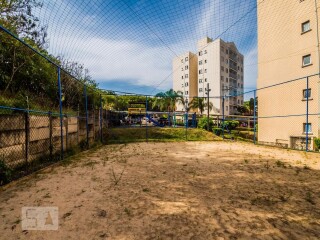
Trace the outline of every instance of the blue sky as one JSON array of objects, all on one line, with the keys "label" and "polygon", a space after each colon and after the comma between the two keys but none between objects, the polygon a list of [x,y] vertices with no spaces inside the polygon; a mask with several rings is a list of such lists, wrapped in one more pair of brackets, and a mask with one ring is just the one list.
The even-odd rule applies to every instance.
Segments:
[{"label": "blue sky", "polygon": [[96,79],[101,88],[141,93],[152,94],[172,88],[172,59],[188,50],[196,52],[196,44],[199,39],[208,36],[214,39],[219,37],[226,41],[234,41],[238,48],[245,56],[245,90],[250,90],[254,88],[257,74],[257,60],[256,9],[256,0],[127,0],[43,0],[43,7],[36,12],[43,24],[48,25],[49,47],[49,52],[82,63],[90,70],[90,74]]}]

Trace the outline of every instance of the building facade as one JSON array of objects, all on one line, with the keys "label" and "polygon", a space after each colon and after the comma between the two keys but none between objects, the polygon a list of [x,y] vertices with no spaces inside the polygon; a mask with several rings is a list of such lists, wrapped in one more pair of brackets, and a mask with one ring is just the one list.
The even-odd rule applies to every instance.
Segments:
[{"label": "building facade", "polygon": [[[182,91],[184,95],[184,98],[188,98],[189,102],[195,97],[199,97],[203,98],[207,97],[207,85],[209,82],[210,94],[211,98],[208,100],[212,103],[213,107],[209,114],[215,114],[222,115],[223,100],[222,99],[223,96],[235,96],[225,98],[224,107],[224,115],[230,115],[237,114],[237,106],[242,106],[244,101],[243,96],[238,94],[243,93],[244,81],[244,68],[243,63],[244,59],[242,54],[237,49],[234,43],[229,43],[219,39],[214,41],[207,37],[198,41],[197,48],[198,52],[195,54],[189,52],[173,60],[173,89],[176,91]],[[178,111],[184,109],[182,105],[176,107]],[[192,61],[190,61],[190,57],[192,57]],[[186,59],[189,59],[187,63]]]},{"label": "building facade", "polygon": [[[243,56],[237,49],[234,43],[228,43],[220,39],[214,41],[207,37],[198,41],[197,49],[198,47],[198,97],[207,97],[207,84],[209,83],[210,92],[209,95],[214,97],[221,96],[235,96],[231,97],[225,98],[224,107],[224,111],[225,115],[233,115],[238,113],[237,106],[243,106],[243,95],[238,95],[243,93],[244,78],[243,69]],[[222,98],[210,98],[210,102],[212,102],[213,108],[210,113],[213,114],[222,114]]]},{"label": "building facade", "polygon": [[[196,54],[188,52],[178,57],[174,58],[173,63],[173,87],[174,91],[178,92],[182,92],[184,99],[188,99],[189,103],[197,94],[197,86],[198,59]],[[185,111],[185,106],[179,102],[176,107],[176,111]]]},{"label": "building facade", "polygon": [[[296,0],[264,1],[258,0],[258,75],[257,88],[262,90],[257,90],[259,115],[258,122],[258,141],[262,143],[272,144],[279,144],[294,148],[304,149],[306,145],[306,132],[309,136],[309,149],[313,148],[313,144],[312,138],[319,135],[319,120],[318,116],[319,110],[319,76],[313,76],[308,78],[308,88],[306,75],[307,76],[319,73],[319,51],[318,24],[319,18],[317,12],[320,6],[317,1],[309,0]],[[299,78],[303,79],[281,84],[281,83]],[[308,121],[306,117],[307,105],[307,101],[309,114]],[[274,87],[265,87],[275,85]]]}]

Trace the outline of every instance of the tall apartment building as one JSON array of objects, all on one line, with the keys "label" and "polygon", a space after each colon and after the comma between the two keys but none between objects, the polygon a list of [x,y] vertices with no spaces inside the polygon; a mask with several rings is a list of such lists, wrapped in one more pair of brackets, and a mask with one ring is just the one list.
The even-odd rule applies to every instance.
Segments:
[{"label": "tall apartment building", "polygon": [[[173,89],[176,91],[182,91],[185,100],[187,98],[189,102],[192,101],[193,97],[197,96],[197,80],[198,60],[197,55],[190,52],[188,52],[178,57],[174,58],[173,63]],[[177,104],[176,109],[178,111],[185,111],[185,106],[181,104]]]},{"label": "tall apartment building", "polygon": [[[222,98],[218,97],[233,95],[236,97],[226,98],[224,106],[225,108],[225,115],[237,114],[237,106],[243,106],[243,95],[236,96],[243,92],[244,78],[243,56],[237,49],[233,42],[229,43],[219,39],[214,41],[207,37],[198,41],[197,47],[198,53],[194,54],[189,52],[173,60],[173,89],[176,91],[182,91],[184,95],[184,98],[188,98],[190,103],[193,97],[206,97],[207,85],[209,82],[210,92],[210,96],[214,96],[218,98],[210,98],[210,102],[213,104],[213,108],[210,112],[210,114],[222,114]],[[178,111],[184,110],[184,106],[178,105],[177,108]]]},{"label": "tall apartment building", "polygon": [[[291,80],[314,74],[319,73],[319,54],[318,21],[320,20],[317,12],[320,6],[319,1],[305,0],[296,0],[264,1],[258,0],[258,81],[257,87],[260,88],[276,84],[277,86],[257,91],[259,116],[258,123],[258,141],[263,143],[274,144],[283,144],[289,147],[303,149],[306,145],[306,131],[309,135],[309,145],[312,149],[312,138],[319,135],[319,119],[318,115],[311,115],[319,113],[319,76],[309,77],[309,84],[308,89],[306,79],[294,81],[286,84],[278,85],[280,83]],[[306,115],[307,99],[310,115],[307,122]],[[289,116],[287,117],[275,117],[277,116]]]},{"label": "tall apartment building", "polygon": [[[243,63],[244,57],[237,49],[233,42],[229,43],[219,39],[214,41],[207,37],[200,40],[197,45],[198,51],[198,97],[206,97],[207,83],[209,83],[209,87],[211,90],[209,96],[227,96],[232,95],[236,97],[225,98],[225,104],[224,102],[225,112],[224,110],[225,115],[230,115],[237,114],[237,106],[243,106],[243,96],[238,94],[243,93],[244,78],[243,69],[244,71]],[[212,114],[222,114],[222,98],[211,98],[210,100],[213,104]]]}]

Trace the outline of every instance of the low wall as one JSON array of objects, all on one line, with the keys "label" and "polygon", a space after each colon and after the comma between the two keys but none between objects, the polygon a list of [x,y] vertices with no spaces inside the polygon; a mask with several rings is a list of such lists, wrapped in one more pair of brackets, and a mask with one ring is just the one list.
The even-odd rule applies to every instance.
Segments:
[{"label": "low wall", "polygon": [[[27,113],[20,113],[22,114],[0,115],[0,160],[5,162],[9,167],[14,167],[22,163],[29,163],[36,159],[39,159],[43,157],[49,158],[59,154],[61,151],[61,136],[60,117],[49,115],[30,115]],[[64,117],[62,130],[63,134],[63,147],[65,152],[76,146],[79,146],[82,141],[86,142],[87,136],[87,126],[85,118],[71,117]],[[88,127],[89,143],[92,143],[99,138],[99,123],[100,121],[98,112],[89,115]]]}]

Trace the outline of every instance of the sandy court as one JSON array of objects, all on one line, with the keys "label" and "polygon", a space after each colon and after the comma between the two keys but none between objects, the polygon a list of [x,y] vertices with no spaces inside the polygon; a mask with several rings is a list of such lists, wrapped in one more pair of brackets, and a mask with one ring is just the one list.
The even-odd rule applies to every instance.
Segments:
[{"label": "sandy court", "polygon": [[[174,143],[138,143],[104,146],[96,150],[83,153],[58,166],[51,167],[37,174],[8,185],[0,191],[0,239],[7,239],[320,239],[320,154],[309,153],[258,146],[246,143],[224,142],[179,142]],[[59,231],[22,231],[20,221],[21,206],[55,206],[59,208]]]}]

